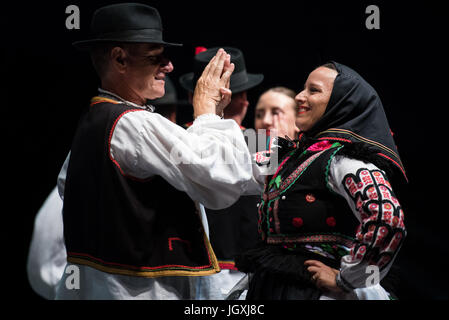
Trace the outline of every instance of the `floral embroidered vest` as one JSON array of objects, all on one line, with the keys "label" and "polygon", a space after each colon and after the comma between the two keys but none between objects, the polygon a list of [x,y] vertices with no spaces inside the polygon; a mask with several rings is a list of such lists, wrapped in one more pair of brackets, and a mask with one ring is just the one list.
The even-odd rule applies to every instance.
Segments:
[{"label": "floral embroidered vest", "polygon": [[346,255],[348,249],[352,246],[356,229],[359,223],[350,208],[345,199],[331,190],[328,185],[329,168],[332,158],[344,147],[338,143],[332,144],[326,140],[314,144],[305,150],[296,147],[283,156],[281,164],[275,174],[267,178],[261,202],[259,206],[259,232],[263,240],[270,244],[292,247],[300,246],[324,256],[338,260],[341,256]]}]

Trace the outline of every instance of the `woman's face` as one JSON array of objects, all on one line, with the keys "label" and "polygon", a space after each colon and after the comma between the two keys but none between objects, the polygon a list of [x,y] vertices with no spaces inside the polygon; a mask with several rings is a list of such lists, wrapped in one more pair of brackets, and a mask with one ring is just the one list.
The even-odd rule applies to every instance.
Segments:
[{"label": "woman's face", "polygon": [[338,73],[334,70],[324,67],[319,67],[310,73],[303,90],[295,97],[299,107],[296,119],[296,126],[302,131],[309,131],[323,115],[325,111],[332,92],[334,81]]},{"label": "woman's face", "polygon": [[264,129],[266,130],[281,129],[276,127],[276,122],[282,122],[282,126],[285,128],[285,132],[291,139],[295,139],[296,131],[295,123],[296,115],[296,110],[295,112],[296,103],[294,99],[280,92],[269,91],[261,95],[257,103],[255,111],[255,130]]}]

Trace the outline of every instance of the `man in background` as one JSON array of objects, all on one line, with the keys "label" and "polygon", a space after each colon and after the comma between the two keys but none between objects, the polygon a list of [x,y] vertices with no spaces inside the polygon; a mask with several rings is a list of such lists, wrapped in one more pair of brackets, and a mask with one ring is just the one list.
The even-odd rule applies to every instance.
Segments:
[{"label": "man in background", "polygon": [[[241,196],[236,203],[224,209],[218,210],[206,207],[205,211],[209,228],[209,234],[212,247],[217,257],[221,269],[221,273],[203,279],[199,299],[224,299],[235,284],[246,275],[238,271],[234,266],[234,256],[256,245],[259,237],[257,229],[258,214],[257,209],[257,204],[260,200],[260,196]],[[247,91],[259,85],[263,81],[264,75],[247,73],[244,55],[240,49],[231,47],[223,47],[231,56],[231,62],[236,66],[230,80],[230,88],[232,92],[232,97],[229,106],[224,110],[223,119],[232,119],[241,129],[244,134],[246,128],[242,124],[249,106]],[[219,48],[200,48],[194,57],[193,66],[194,71],[181,76],[179,82],[183,88],[188,91],[190,101],[192,101],[193,92],[202,70],[213,57]],[[192,122],[183,125],[187,128],[191,126]]]}]

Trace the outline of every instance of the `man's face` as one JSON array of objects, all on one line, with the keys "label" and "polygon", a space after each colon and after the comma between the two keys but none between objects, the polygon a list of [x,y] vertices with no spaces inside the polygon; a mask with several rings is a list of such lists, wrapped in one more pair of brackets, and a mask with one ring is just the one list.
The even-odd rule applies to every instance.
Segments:
[{"label": "man's face", "polygon": [[246,113],[246,111],[249,105],[249,103],[247,97],[247,93],[248,92],[245,91],[233,94],[232,95],[231,101],[229,104],[224,110],[224,112],[225,118],[229,118],[237,114],[243,114],[243,117]]},{"label": "man's face", "polygon": [[154,99],[162,97],[165,93],[165,76],[173,70],[173,64],[163,55],[164,47],[160,45],[141,43],[143,44],[135,44],[127,45],[125,51],[126,51],[127,67],[124,75],[126,84],[135,94],[144,99]]}]

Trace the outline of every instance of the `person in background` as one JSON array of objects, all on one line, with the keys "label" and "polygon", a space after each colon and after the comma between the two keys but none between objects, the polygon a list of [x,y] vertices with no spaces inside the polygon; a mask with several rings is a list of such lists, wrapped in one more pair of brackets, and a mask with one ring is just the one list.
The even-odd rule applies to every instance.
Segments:
[{"label": "person in background", "polygon": [[37,213],[34,222],[34,226],[30,246],[28,250],[27,265],[27,275],[29,283],[34,292],[44,299],[53,300],[56,295],[56,286],[62,277],[67,261],[67,257],[63,234],[63,225],[62,212],[63,202],[58,192],[57,186],[55,186],[50,193]]},{"label": "person in background", "polygon": [[[211,244],[219,262],[221,273],[202,278],[202,292],[198,299],[224,299],[230,290],[245,275],[234,268],[234,259],[235,255],[255,245],[258,241],[257,224],[257,208],[258,196],[241,196],[235,204],[221,210],[205,207]],[[247,97],[247,91],[259,85],[263,81],[264,75],[247,72],[244,56],[240,49],[226,46],[224,48],[231,56],[231,61],[236,67],[230,79],[230,89],[232,93],[231,101],[224,111],[223,119],[232,119],[241,129],[244,134],[246,129],[241,124],[246,115],[249,105]],[[179,82],[183,88],[188,91],[190,101],[193,96],[193,91],[202,70],[217,52],[218,48],[199,48],[194,57],[193,71],[180,77]],[[189,128],[193,123],[186,123],[184,127]]]},{"label": "person in background", "polygon": [[[280,86],[268,89],[260,96],[256,104],[255,110],[254,127],[259,133],[262,129],[262,134],[256,138],[266,139],[265,150],[260,150],[255,154],[267,158],[272,150],[272,144],[269,142],[273,139],[272,134],[279,129],[276,125],[281,126],[286,135],[293,139],[296,137],[299,130],[295,124],[297,113],[297,105],[295,99],[296,94],[292,89]],[[248,279],[243,276],[241,280],[233,287],[226,298],[227,300],[244,299],[247,292]],[[257,247],[259,241],[250,242],[253,247]],[[260,198],[258,195],[256,207],[260,202]],[[242,249],[240,252],[244,252]],[[253,249],[248,247],[248,249]]]},{"label": "person in background", "polygon": [[[248,73],[246,69],[245,59],[242,51],[237,48],[224,46],[223,48],[231,55],[231,61],[235,66],[235,72],[231,75],[230,88],[232,94],[231,101],[224,111],[223,116],[224,119],[232,119],[244,130],[242,123],[245,117],[249,106],[249,102],[247,98],[247,91],[257,86],[262,82],[264,78],[263,74]],[[192,100],[194,89],[201,72],[217,51],[218,47],[207,49],[203,47],[198,47],[193,62],[193,72],[186,73],[179,78],[179,82],[182,87],[187,90],[190,102]],[[193,123],[191,122],[184,124],[185,127],[189,127]]]},{"label": "person in background", "polygon": [[287,128],[285,131],[288,137],[292,139],[296,139],[299,131],[295,124],[298,108],[295,99],[296,93],[292,90],[285,87],[275,87],[267,90],[260,96],[255,109],[255,117],[254,124],[256,130],[262,129],[269,130],[277,129],[275,126],[276,117],[278,117],[283,126]]}]

